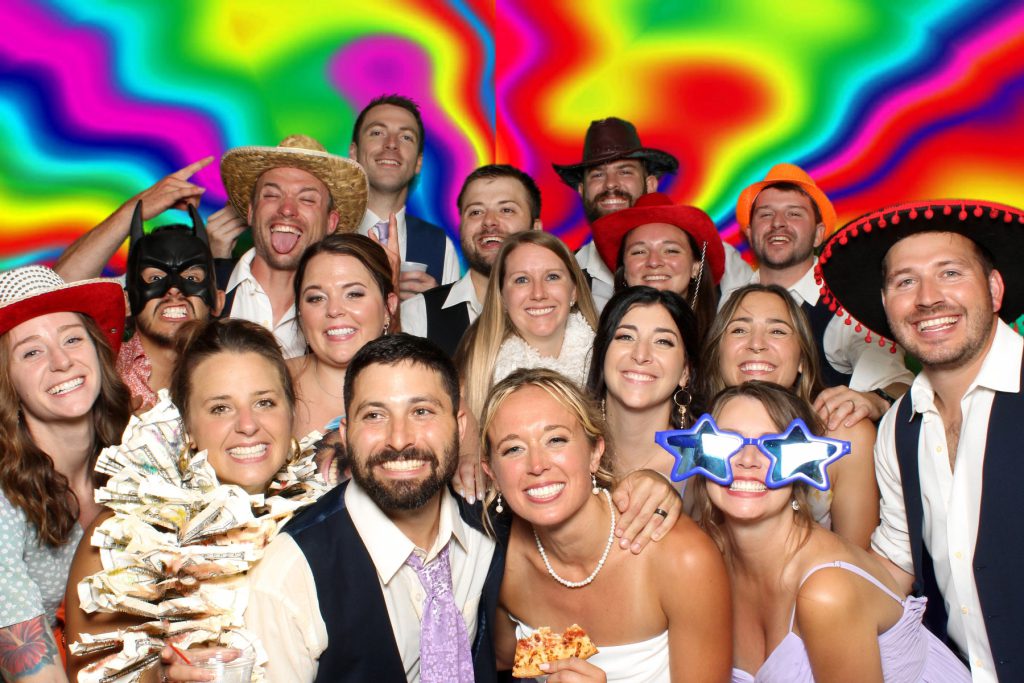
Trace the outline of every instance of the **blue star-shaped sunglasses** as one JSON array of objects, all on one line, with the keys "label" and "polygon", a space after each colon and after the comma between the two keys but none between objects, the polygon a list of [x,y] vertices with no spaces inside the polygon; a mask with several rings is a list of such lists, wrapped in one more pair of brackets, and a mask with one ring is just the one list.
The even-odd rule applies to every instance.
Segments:
[{"label": "blue star-shaped sunglasses", "polygon": [[747,438],[737,433],[720,430],[710,415],[704,414],[690,429],[658,431],[655,435],[656,442],[676,458],[671,475],[672,481],[679,482],[697,473],[722,486],[731,485],[734,477],[730,460],[747,445],[756,446],[770,461],[765,483],[768,488],[774,489],[801,482],[824,491],[831,487],[826,468],[851,450],[849,442],[814,435],[801,419],[794,419],[783,433],[767,434],[757,438]]}]

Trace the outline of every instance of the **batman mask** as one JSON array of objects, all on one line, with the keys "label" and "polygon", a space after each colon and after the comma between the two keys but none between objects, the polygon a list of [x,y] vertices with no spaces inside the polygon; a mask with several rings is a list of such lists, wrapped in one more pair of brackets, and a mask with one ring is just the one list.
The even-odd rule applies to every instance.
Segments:
[{"label": "batman mask", "polygon": [[[174,225],[158,228],[148,235],[144,233],[142,223],[142,201],[136,205],[131,224],[126,284],[132,315],[138,316],[150,300],[163,298],[172,287],[177,289],[186,297],[200,297],[212,311],[217,298],[216,281],[213,260],[203,222],[196,209],[190,205],[188,209],[192,220],[192,226]],[[167,275],[148,283],[143,280],[142,273],[146,268],[157,268]],[[202,281],[183,277],[183,273],[195,267],[202,269],[205,275]]]}]

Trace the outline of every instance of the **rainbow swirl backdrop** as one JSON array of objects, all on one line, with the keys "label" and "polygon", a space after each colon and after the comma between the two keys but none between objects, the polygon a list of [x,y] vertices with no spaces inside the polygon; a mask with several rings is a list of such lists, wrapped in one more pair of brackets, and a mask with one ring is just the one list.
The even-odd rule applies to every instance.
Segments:
[{"label": "rainbow swirl backdrop", "polygon": [[[388,0],[373,2],[168,1],[146,2],[6,0],[0,8],[0,268],[54,260],[67,244],[137,192],[191,161],[240,145],[273,144],[291,132],[306,132],[341,154],[347,150],[354,116],[368,99],[385,92],[401,92],[421,102],[427,131],[424,169],[409,203],[413,212],[458,233],[454,199],[464,176],[479,164],[507,161],[535,175],[544,192],[543,224],[575,247],[588,235],[577,195],[558,180],[550,164],[579,161],[584,130],[591,120],[615,114],[636,123],[645,144],[677,154],[682,170],[662,184],[672,198],[706,208],[730,242],[739,242],[733,212],[738,192],[781,160],[802,164],[832,197],[842,220],[905,199],[964,196],[1024,206],[1024,5],[975,0],[914,2],[819,0],[786,3],[629,1],[590,3],[567,0]],[[226,201],[215,164],[194,176],[207,189],[200,208],[206,216]],[[110,269],[123,269],[123,250]]]}]

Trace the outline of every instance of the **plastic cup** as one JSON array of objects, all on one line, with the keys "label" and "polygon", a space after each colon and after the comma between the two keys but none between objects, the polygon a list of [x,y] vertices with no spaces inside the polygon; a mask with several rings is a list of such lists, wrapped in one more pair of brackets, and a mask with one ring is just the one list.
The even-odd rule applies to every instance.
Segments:
[{"label": "plastic cup", "polygon": [[403,261],[400,267],[402,272],[426,272],[428,267],[427,264],[417,262]]},{"label": "plastic cup", "polygon": [[194,658],[192,662],[192,666],[217,673],[217,677],[213,680],[219,683],[250,683],[256,655],[251,651],[245,651],[233,659],[229,659],[233,653],[218,651],[206,656]]}]

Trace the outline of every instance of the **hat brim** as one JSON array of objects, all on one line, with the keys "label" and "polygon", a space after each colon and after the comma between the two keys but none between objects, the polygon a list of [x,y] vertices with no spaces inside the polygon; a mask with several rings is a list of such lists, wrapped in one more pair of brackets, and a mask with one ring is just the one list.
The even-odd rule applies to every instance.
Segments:
[{"label": "hat brim", "polygon": [[766,187],[785,183],[795,185],[801,188],[812,198],[820,213],[826,236],[832,235],[837,226],[837,216],[834,208],[828,197],[816,184],[807,182],[799,179],[775,178],[775,179],[760,181],[749,186],[742,191],[737,202],[736,217],[738,223],[742,230],[749,230],[750,218],[754,202],[759,193]]},{"label": "hat brim", "polygon": [[[598,219],[592,226],[593,237],[597,250],[610,270],[614,271],[621,266],[619,256],[624,239],[630,231],[640,226],[655,223],[664,223],[674,226],[692,236],[700,250],[702,244],[707,244],[705,262],[710,268],[714,284],[718,284],[723,276],[725,264],[725,254],[721,239],[716,227],[707,214],[697,208],[685,205],[667,205],[663,206],[633,207],[621,210]],[[700,259],[697,253],[694,258]]]},{"label": "hat brim", "polygon": [[884,282],[881,264],[891,247],[901,239],[924,232],[948,232],[962,235],[982,246],[990,255],[1006,286],[999,314],[1004,321],[1013,322],[1024,312],[1024,272],[1019,265],[1024,262],[1024,213],[1013,207],[975,200],[934,200],[905,204],[866,214],[844,225],[825,244],[816,270],[826,303],[841,316],[848,314],[875,333],[890,340],[894,339],[881,299]]},{"label": "hat brim", "polygon": [[601,155],[580,163],[571,165],[564,165],[552,164],[555,171],[564,182],[575,190],[582,182],[587,169],[619,159],[640,159],[646,162],[649,175],[660,176],[667,173],[675,173],[678,169],[679,164],[677,159],[669,153],[650,148],[640,148],[625,153],[619,151]]},{"label": "hat brim", "polygon": [[50,291],[17,299],[0,306],[0,334],[4,334],[21,323],[43,315],[62,312],[74,312],[86,315],[94,320],[116,354],[120,347],[125,325],[126,307],[124,291],[119,282],[109,279],[94,279],[71,283]]},{"label": "hat brim", "polygon": [[368,179],[363,169],[356,161],[324,152],[302,148],[249,146],[230,149],[223,157],[220,166],[222,180],[230,201],[240,217],[247,218],[253,190],[260,176],[270,169],[284,167],[301,169],[320,179],[327,187],[339,216],[337,232],[355,232],[365,212],[368,192]]}]

